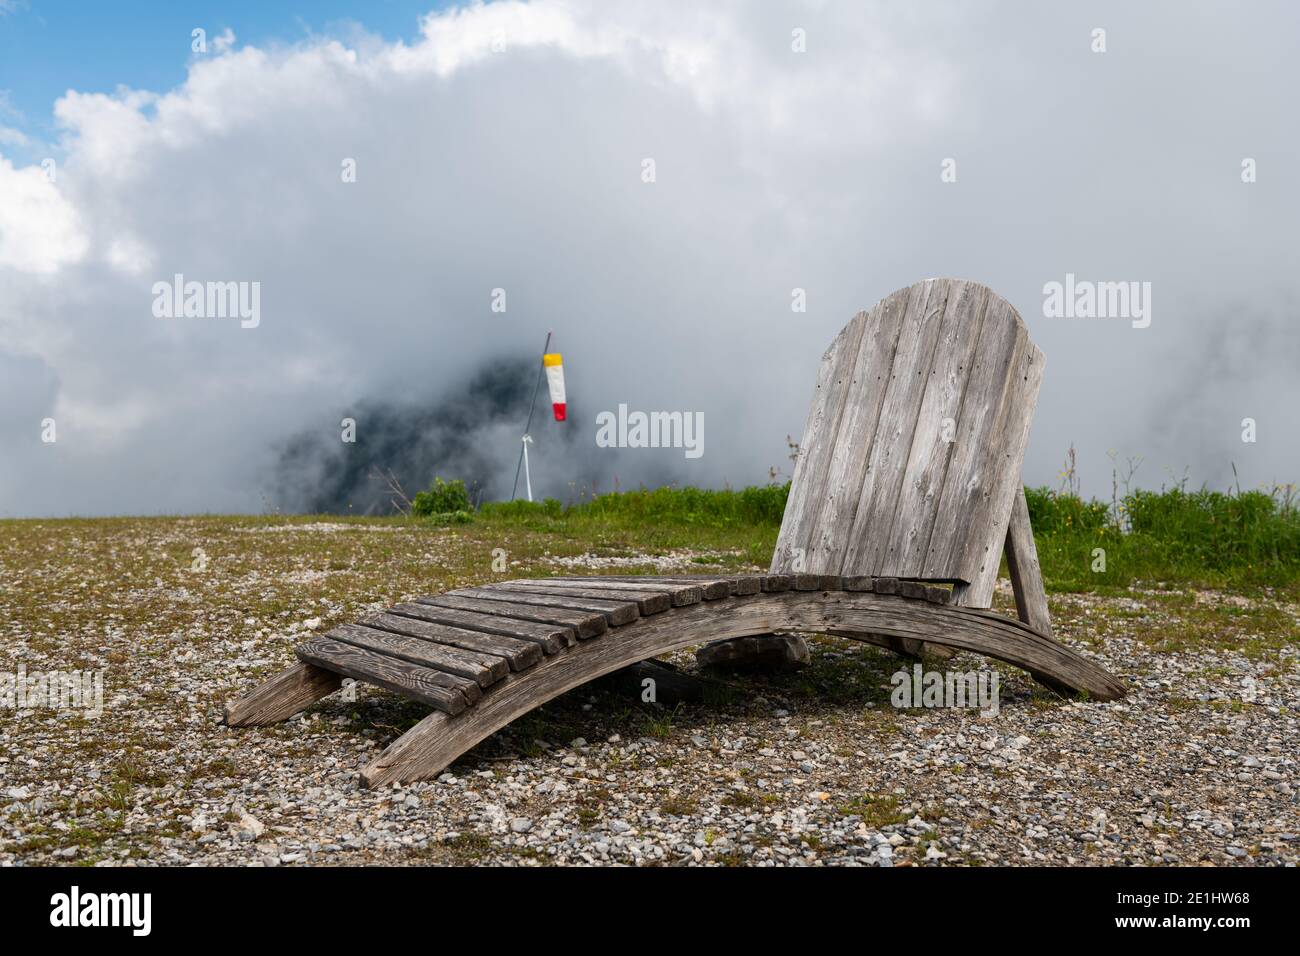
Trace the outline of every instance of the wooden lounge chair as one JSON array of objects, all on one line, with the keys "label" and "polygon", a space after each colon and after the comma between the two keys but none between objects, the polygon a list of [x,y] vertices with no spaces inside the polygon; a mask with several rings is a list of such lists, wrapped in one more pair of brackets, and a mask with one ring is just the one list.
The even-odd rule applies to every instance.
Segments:
[{"label": "wooden lounge chair", "polygon": [[[360,775],[369,786],[430,777],[508,722],[578,685],[629,665],[688,646],[783,631],[829,633],[900,649],[910,642],[977,652],[1020,667],[1054,689],[1109,701],[1125,694],[1124,683],[1054,640],[1021,481],[1021,466],[1044,363],[1013,306],[979,283],[932,278],[892,294],[845,325],[823,358],[770,573],[708,577],[650,576],[555,577],[490,583],[397,605],[381,614],[310,638],[296,650],[299,662],[225,709],[231,727],[282,721],[338,688],[344,676],[384,687],[434,707],[432,713],[385,749]],[[988,611],[1003,552],[1008,564],[1020,621]]]}]

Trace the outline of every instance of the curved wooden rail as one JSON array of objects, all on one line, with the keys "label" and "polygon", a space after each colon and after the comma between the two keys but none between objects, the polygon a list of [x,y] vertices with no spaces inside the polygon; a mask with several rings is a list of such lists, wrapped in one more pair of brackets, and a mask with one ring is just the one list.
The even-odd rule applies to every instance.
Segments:
[{"label": "curved wooden rail", "polygon": [[702,601],[636,619],[600,638],[565,647],[527,670],[512,673],[493,684],[474,705],[456,715],[436,710],[388,747],[362,771],[361,780],[367,787],[434,776],[465,752],[513,720],[573,688],[638,661],[709,641],[782,631],[830,633],[874,643],[873,635],[912,638],[980,653],[1028,670],[1043,681],[1108,701],[1124,695],[1125,685],[1094,663],[1023,624],[992,612],[937,604],[893,594],[822,590],[767,592]]}]

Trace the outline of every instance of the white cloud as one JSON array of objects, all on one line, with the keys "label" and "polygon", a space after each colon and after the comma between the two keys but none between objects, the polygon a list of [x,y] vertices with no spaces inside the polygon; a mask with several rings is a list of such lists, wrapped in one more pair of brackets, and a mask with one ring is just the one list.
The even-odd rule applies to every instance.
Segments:
[{"label": "white cloud", "polygon": [[[1201,372],[1204,329],[1237,294],[1276,318],[1296,289],[1291,233],[1297,186],[1269,173],[1298,152],[1294,124],[1276,124],[1296,75],[1283,41],[1296,15],[1283,5],[1261,10],[1252,29],[1186,15],[1176,41],[1155,14],[1108,10],[1114,54],[1090,60],[1086,29],[1061,12],[1016,7],[499,2],[429,15],[413,43],[311,41],[267,50],[217,38],[176,90],[68,93],[54,110],[63,130],[57,187],[37,168],[0,163],[0,364],[23,369],[0,387],[0,405],[68,416],[56,459],[36,442],[26,417],[0,427],[10,453],[0,471],[0,497],[16,512],[255,510],[277,446],[306,427],[328,435],[344,412],[369,397],[431,401],[477,365],[507,352],[532,354],[548,326],[556,328],[576,415],[629,405],[706,412],[709,453],[685,472],[679,458],[581,458],[606,487],[673,477],[707,484],[760,482],[801,427],[817,359],[845,319],[895,288],[937,273],[981,278],[1019,304],[1050,363],[1026,478],[1049,481],[1065,445],[1079,445],[1093,492],[1109,490],[1105,448],[1144,453],[1155,434],[1192,434],[1164,456],[1211,472],[1233,449],[1207,439],[1170,398]],[[1158,313],[1146,334],[1049,323],[1036,315],[1042,283],[1065,274],[1155,281]],[[193,280],[261,282],[261,325],[152,318],[150,287],[178,272]],[[1233,368],[1284,406],[1299,398],[1282,356],[1263,354],[1258,369]],[[1246,466],[1260,477],[1296,478],[1296,442],[1277,441]],[[550,456],[540,440],[535,481],[549,494],[593,473]],[[1285,73],[1269,87],[1232,80],[1238,60]],[[490,432],[479,443],[499,450],[508,488],[518,437]],[[1236,181],[1236,153],[1263,156],[1258,187]],[[958,157],[958,183],[939,183],[940,160]],[[808,288],[810,312],[790,313],[792,287]],[[510,293],[505,316],[487,308],[494,287]],[[656,159],[658,182],[640,182],[642,158]],[[340,182],[343,159],[357,160],[357,183]],[[807,53],[791,51],[792,28],[807,30]],[[1247,392],[1227,386],[1215,393],[1222,406]],[[1159,67],[1121,50],[1159,51]]]},{"label": "white cloud", "polygon": [[81,259],[87,248],[87,240],[74,204],[57,189],[38,165],[16,169],[9,160],[0,156],[0,270],[6,267],[21,272],[47,275]]},{"label": "white cloud", "polygon": [[231,29],[227,28],[213,40],[213,48],[216,53],[221,54],[234,47],[237,38]]},{"label": "white cloud", "polygon": [[155,252],[135,237],[127,234],[123,234],[114,237],[110,240],[106,256],[108,263],[121,272],[136,276],[144,275],[152,269],[157,259]]}]

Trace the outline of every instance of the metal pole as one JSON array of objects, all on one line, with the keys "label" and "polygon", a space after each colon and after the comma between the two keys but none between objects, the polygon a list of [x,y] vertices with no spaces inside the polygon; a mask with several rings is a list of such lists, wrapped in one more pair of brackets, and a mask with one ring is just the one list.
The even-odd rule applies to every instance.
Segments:
[{"label": "metal pole", "polygon": [[533,501],[527,449],[528,444],[532,441],[531,436],[525,435],[523,439],[523,461],[526,484],[526,492],[529,503]]},{"label": "metal pole", "polygon": [[[512,489],[511,501],[516,500],[518,480],[521,469],[525,467],[527,462],[527,454],[526,447],[531,438],[529,434],[535,408],[536,398],[544,372],[544,360],[540,363],[527,421],[521,445],[521,452]],[[543,356],[548,352],[553,330],[548,330],[543,350]],[[530,502],[532,501],[530,481],[525,473],[528,490],[528,497]]]}]

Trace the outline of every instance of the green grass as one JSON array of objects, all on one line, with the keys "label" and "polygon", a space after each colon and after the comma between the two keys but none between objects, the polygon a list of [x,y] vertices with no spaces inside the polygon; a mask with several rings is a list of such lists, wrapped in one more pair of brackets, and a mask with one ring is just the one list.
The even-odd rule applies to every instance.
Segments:
[{"label": "green grass", "polygon": [[890,795],[879,796],[870,794],[865,794],[837,808],[840,814],[846,816],[858,816],[870,828],[877,829],[887,826],[905,823],[908,817],[900,811],[897,797]]},{"label": "green grass", "polygon": [[520,531],[554,536],[562,541],[586,543],[591,551],[630,549],[649,551],[679,548],[737,552],[733,565],[769,565],[788,491],[788,485],[745,488],[740,491],[671,487],[600,495],[566,507],[554,499],[533,503],[522,501],[484,504],[476,515],[476,524],[505,533]]},{"label": "green grass", "polygon": [[[1049,589],[1075,591],[1128,587],[1139,582],[1161,581],[1229,588],[1268,586],[1295,590],[1300,584],[1300,513],[1292,486],[1279,486],[1270,493],[1251,491],[1230,494],[1177,487],[1158,491],[1136,490],[1109,503],[1039,488],[1025,489],[1040,559]],[[552,498],[540,503],[516,502],[484,505],[476,518],[484,527],[527,530],[610,546],[719,548],[737,550],[752,564],[765,565],[771,556],[789,488],[789,484],[720,491],[672,487],[601,495],[567,507]],[[1095,549],[1105,550],[1104,571]]]},{"label": "green grass", "polygon": [[692,487],[666,487],[600,495],[566,508],[555,498],[536,503],[520,501],[484,504],[479,512],[482,516],[512,520],[536,518],[563,519],[593,519],[620,524],[669,523],[697,527],[736,527],[748,525],[780,525],[789,489],[788,484],[748,487],[740,491],[699,489]]},{"label": "green grass", "polygon": [[[1049,590],[1089,591],[1156,581],[1238,589],[1271,586],[1294,592],[1300,584],[1300,514],[1292,486],[1276,487],[1271,494],[1255,491],[1227,494],[1203,490],[1190,492],[1178,487],[1157,492],[1137,490],[1109,504],[1039,488],[1026,490],[1039,556]],[[1101,571],[1096,549],[1104,550],[1105,566]]]}]

